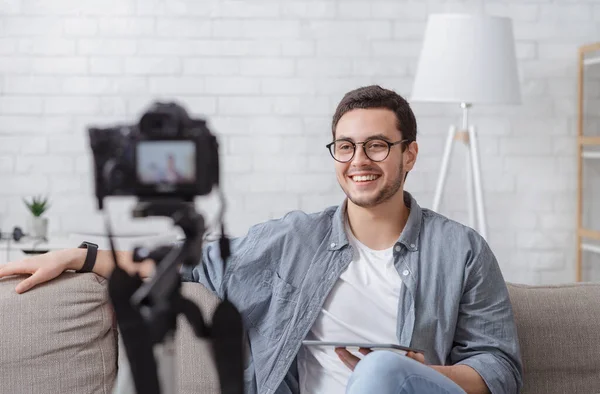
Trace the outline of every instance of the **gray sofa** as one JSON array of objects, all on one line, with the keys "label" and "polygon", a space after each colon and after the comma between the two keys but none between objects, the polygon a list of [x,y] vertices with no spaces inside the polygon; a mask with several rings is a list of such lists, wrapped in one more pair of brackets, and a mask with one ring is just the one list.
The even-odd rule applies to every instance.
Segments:
[{"label": "gray sofa", "polygon": [[[0,279],[0,393],[20,394],[91,393],[110,394],[117,377],[118,355],[114,321],[107,295],[107,282],[94,274],[65,273],[55,280],[19,296],[13,290],[20,278]],[[531,286],[508,284],[517,322],[524,365],[525,383],[522,394],[580,393],[584,394],[600,393],[600,284],[585,283],[556,286]],[[178,393],[183,394],[218,393],[218,383],[208,344],[194,338],[188,325],[181,319],[176,339],[177,355]],[[199,304],[206,316],[210,316],[218,301],[200,284],[184,283],[183,293]]]}]

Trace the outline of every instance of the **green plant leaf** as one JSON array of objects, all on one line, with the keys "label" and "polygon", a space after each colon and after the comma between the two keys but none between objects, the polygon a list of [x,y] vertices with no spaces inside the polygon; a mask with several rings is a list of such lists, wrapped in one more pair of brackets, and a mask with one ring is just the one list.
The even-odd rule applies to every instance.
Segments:
[{"label": "green plant leaf", "polygon": [[35,196],[28,200],[23,198],[25,204],[33,216],[38,217],[42,215],[49,209],[50,205],[48,196],[44,197],[40,195],[41,196]]}]

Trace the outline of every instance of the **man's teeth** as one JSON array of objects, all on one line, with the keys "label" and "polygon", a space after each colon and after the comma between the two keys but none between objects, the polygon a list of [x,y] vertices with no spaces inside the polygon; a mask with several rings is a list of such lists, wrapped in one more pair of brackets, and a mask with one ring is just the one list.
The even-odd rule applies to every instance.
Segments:
[{"label": "man's teeth", "polygon": [[353,181],[358,182],[375,180],[376,179],[380,176],[376,175],[367,175],[365,176],[354,176],[352,177]]}]

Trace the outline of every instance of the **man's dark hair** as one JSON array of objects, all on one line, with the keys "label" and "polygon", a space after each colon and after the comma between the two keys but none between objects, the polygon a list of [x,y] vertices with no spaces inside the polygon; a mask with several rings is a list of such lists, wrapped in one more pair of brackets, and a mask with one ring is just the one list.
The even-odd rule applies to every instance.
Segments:
[{"label": "man's dark hair", "polygon": [[333,139],[335,139],[335,130],[340,119],[345,113],[355,109],[360,109],[383,108],[391,110],[396,115],[397,123],[397,129],[401,132],[402,138],[408,140],[405,146],[416,140],[417,129],[416,120],[411,108],[406,100],[395,92],[391,90],[385,89],[377,85],[372,85],[359,88],[346,93],[338,105],[333,117],[332,126]]}]

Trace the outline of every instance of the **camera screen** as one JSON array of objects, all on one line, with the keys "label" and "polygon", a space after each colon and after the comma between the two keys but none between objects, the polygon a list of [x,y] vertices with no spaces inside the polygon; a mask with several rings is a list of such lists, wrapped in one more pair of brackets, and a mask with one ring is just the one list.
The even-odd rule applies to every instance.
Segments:
[{"label": "camera screen", "polygon": [[149,185],[160,184],[182,184],[195,183],[196,177],[196,147],[194,141],[140,141],[137,146],[137,176],[140,183]]}]

